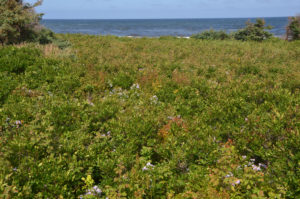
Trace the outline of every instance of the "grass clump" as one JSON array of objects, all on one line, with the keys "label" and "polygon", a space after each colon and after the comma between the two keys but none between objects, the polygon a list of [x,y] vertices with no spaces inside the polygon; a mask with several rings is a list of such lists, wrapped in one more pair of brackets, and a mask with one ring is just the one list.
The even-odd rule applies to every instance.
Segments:
[{"label": "grass clump", "polygon": [[296,42],[277,41],[255,42],[241,42],[233,40],[215,41],[192,40],[173,38],[121,38],[110,36],[75,35],[58,35],[72,44],[71,48],[63,50],[46,45],[5,46],[0,48],[0,198],[186,198],[299,198],[299,117],[300,91],[299,87],[300,71],[300,49]]}]

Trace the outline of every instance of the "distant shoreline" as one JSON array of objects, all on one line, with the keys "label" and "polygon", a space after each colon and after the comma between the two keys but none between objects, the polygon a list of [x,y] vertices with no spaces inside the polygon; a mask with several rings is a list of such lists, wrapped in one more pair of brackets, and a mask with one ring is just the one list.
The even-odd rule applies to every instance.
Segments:
[{"label": "distant shoreline", "polygon": [[[248,19],[253,21],[257,18],[208,18],[210,19],[110,19],[78,19],[80,20],[72,19],[45,19],[41,21],[41,24],[52,30],[56,33],[79,33],[93,35],[110,35],[121,36],[144,37],[159,37],[164,36],[187,37],[210,29],[217,30],[223,30],[229,33],[234,32],[244,27]],[[285,28],[288,23],[288,17],[273,17],[271,18],[265,18],[266,24],[274,27],[270,32],[276,36],[280,37],[285,34]]]},{"label": "distant shoreline", "polygon": [[262,19],[271,18],[287,18],[291,16],[277,16],[275,17],[233,17],[215,18],[137,18],[119,19],[118,18],[112,19],[106,18],[108,19],[98,19],[94,18],[80,19],[81,18],[75,19],[67,18],[63,19],[57,18],[45,18],[41,20],[184,20],[205,19],[203,20],[210,19],[244,19],[251,19],[264,18]]}]

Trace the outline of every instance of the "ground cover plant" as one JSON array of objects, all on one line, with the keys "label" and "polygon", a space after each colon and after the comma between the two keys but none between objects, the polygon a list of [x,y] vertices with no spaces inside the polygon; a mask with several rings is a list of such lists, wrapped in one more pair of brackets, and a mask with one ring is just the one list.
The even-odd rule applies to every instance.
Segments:
[{"label": "ground cover plant", "polygon": [[41,46],[34,44],[0,47],[0,198],[296,198],[300,197],[300,139],[299,135],[300,123],[300,43],[283,41],[243,42],[231,40],[220,41],[210,40],[182,39],[170,37],[140,39],[81,35],[58,35],[73,45],[64,50],[52,45]]}]

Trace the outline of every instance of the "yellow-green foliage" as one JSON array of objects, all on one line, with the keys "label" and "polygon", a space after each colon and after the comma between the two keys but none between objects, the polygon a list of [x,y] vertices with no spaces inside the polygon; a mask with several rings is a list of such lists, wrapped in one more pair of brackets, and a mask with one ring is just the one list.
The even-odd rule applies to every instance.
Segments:
[{"label": "yellow-green foliage", "polygon": [[300,114],[300,43],[275,40],[261,42],[217,41],[210,41],[191,39],[180,39],[169,37],[140,39],[81,35],[58,35],[62,39],[66,39],[72,44],[72,48],[63,50],[49,46],[12,46],[0,48],[0,198],[193,198],[300,198],[299,146]]}]

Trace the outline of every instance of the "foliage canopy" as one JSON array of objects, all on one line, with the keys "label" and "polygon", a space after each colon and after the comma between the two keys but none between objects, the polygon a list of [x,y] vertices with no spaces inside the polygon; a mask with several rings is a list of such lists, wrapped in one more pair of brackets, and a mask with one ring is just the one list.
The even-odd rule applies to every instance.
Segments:
[{"label": "foliage canopy", "polygon": [[287,39],[288,40],[299,40],[300,38],[300,15],[295,17],[290,17],[289,19],[289,23],[286,29],[287,31],[287,35],[286,33]]},{"label": "foliage canopy", "polygon": [[266,40],[272,37],[272,34],[265,30],[269,30],[273,28],[270,26],[265,26],[265,21],[262,19],[256,19],[256,23],[253,23],[249,21],[246,23],[246,27],[245,28],[240,30],[235,33],[234,32],[234,37],[236,40],[249,41],[261,41]]},{"label": "foliage canopy", "polygon": [[19,43],[27,41],[34,41],[44,43],[50,43],[54,37],[51,33],[51,31],[47,30],[39,24],[43,14],[37,14],[34,9],[37,5],[38,6],[42,4],[42,0],[38,0],[37,2],[33,4],[25,3],[21,0],[0,0],[0,42],[3,44],[10,44]]}]

